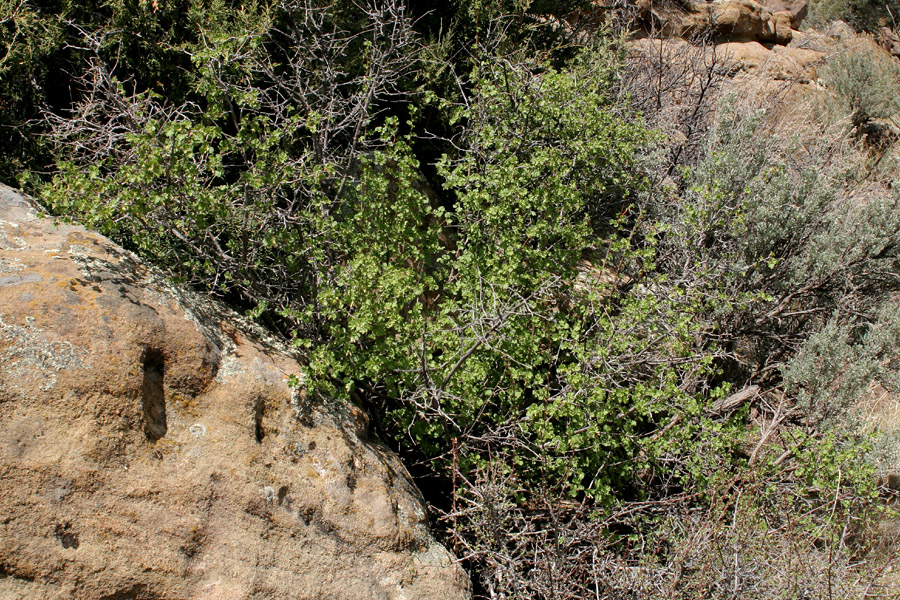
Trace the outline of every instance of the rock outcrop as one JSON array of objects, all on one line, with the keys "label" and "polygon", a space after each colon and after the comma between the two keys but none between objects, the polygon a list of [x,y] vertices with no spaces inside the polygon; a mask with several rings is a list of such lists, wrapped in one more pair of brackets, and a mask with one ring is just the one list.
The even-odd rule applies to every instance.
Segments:
[{"label": "rock outcrop", "polygon": [[338,403],[316,403],[285,381],[293,374],[302,380],[303,367],[285,349],[210,301],[174,286],[129,253],[84,228],[39,218],[30,202],[6,187],[0,187],[0,556],[0,598],[105,600],[422,599],[462,600],[469,597],[468,579],[449,553],[429,535],[422,499],[395,454],[366,436],[367,418],[358,408]]},{"label": "rock outcrop", "polygon": [[718,41],[757,42],[765,43],[786,44],[792,40],[794,22],[798,23],[806,13],[796,6],[797,15],[787,7],[777,6],[780,10],[771,10],[763,4],[754,0],[721,0],[709,2],[700,0],[663,0],[656,2],[649,0],[635,0],[636,7],[651,31],[658,32],[665,36],[688,38],[707,35]]},{"label": "rock outcrop", "polygon": [[787,44],[792,40],[791,18],[789,13],[783,12],[773,13],[753,0],[728,0],[720,2],[716,2],[709,5],[710,20],[718,37],[734,41],[746,41],[769,42],[780,44]]},{"label": "rock outcrop", "polygon": [[790,16],[791,29],[798,30],[808,14],[808,0],[761,0],[760,3],[774,14],[782,12],[787,12]]},{"label": "rock outcrop", "polygon": [[757,42],[727,42],[719,45],[717,49],[733,69],[758,74],[776,80],[797,81],[805,84],[817,79],[817,67],[825,61],[826,54],[820,51],[809,49],[786,46],[775,46],[770,49]]}]

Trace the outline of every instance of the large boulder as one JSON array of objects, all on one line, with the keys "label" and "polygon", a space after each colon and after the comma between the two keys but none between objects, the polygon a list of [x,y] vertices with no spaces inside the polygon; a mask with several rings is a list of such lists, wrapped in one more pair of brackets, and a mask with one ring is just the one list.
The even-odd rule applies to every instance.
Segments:
[{"label": "large boulder", "polygon": [[783,12],[773,13],[769,10],[754,0],[721,0],[713,3],[710,9],[710,19],[715,32],[721,38],[733,41],[754,41],[786,44],[791,41],[792,35],[790,14]]},{"label": "large boulder", "polygon": [[84,228],[38,217],[31,203],[7,187],[0,190],[0,598],[107,600],[422,599],[462,600],[470,596],[468,579],[450,554],[429,535],[423,500],[397,457],[367,434],[367,416],[357,407],[337,402],[315,402],[298,387],[285,383],[292,374],[302,381],[303,367],[288,350],[212,302],[174,285],[129,253]]},{"label": "large boulder", "polygon": [[761,0],[761,4],[773,13],[785,12],[789,13],[791,25],[792,29],[798,30],[808,13],[809,0]]}]

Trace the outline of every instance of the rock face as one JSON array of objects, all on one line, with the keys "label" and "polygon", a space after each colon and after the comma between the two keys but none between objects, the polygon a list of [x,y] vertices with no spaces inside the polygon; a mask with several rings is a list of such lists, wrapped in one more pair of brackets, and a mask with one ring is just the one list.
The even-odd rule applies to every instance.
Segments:
[{"label": "rock face", "polygon": [[646,0],[635,0],[635,5],[649,24],[650,29],[668,36],[687,38],[700,35],[709,35],[719,41],[755,42],[786,44],[791,42],[793,14],[790,10],[773,11],[754,0],[719,0],[711,2],[696,0],[663,0],[657,3]]},{"label": "rock face", "polygon": [[209,301],[174,287],[130,254],[83,228],[38,218],[29,203],[6,186],[0,189],[0,598],[106,600],[423,599],[461,600],[470,597],[468,579],[447,551],[428,534],[422,500],[403,467],[387,448],[366,438],[367,417],[353,405],[315,403],[285,383],[289,375],[302,376],[302,366],[283,349]]},{"label": "rock face", "polygon": [[792,35],[789,14],[783,12],[773,13],[753,0],[724,0],[710,5],[710,18],[716,32],[720,37],[735,41],[748,41],[771,42],[782,44],[790,42]]},{"label": "rock face", "polygon": [[717,49],[731,64],[733,68],[765,76],[771,79],[793,81],[807,83],[816,79],[817,75],[816,67],[825,60],[825,53],[814,50],[791,47],[779,46],[769,49],[757,42],[729,42],[718,45]]}]

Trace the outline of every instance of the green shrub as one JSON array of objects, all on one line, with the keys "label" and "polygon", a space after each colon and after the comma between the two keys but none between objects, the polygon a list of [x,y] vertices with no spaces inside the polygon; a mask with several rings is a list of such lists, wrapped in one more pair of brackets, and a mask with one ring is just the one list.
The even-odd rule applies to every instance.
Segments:
[{"label": "green shrub", "polygon": [[[532,497],[531,485],[552,480],[552,493],[610,502],[624,489],[632,487],[635,474],[662,453],[704,436],[700,417],[708,392],[700,382],[711,367],[708,358],[694,346],[695,322],[689,315],[699,307],[682,298],[657,298],[650,294],[621,297],[608,287],[576,291],[576,266],[604,231],[616,262],[644,272],[652,271],[653,250],[631,245],[622,221],[611,230],[607,219],[623,208],[621,190],[641,185],[630,172],[636,145],[646,138],[641,128],[620,119],[607,95],[612,67],[607,49],[587,54],[565,71],[532,61],[488,60],[473,74],[472,93],[455,117],[464,128],[456,143],[464,152],[438,165],[455,200],[451,213],[429,207],[421,194],[397,181],[392,185],[402,208],[412,201],[417,208],[402,211],[390,230],[411,232],[408,240],[393,239],[388,247],[415,250],[400,260],[374,254],[370,237],[351,244],[342,277],[328,294],[330,342],[317,348],[312,365],[362,396],[381,396],[389,429],[407,438],[406,444],[448,469],[451,465],[445,450],[457,439],[457,468],[468,476],[486,467],[490,457],[504,456],[523,482],[522,498]],[[452,246],[434,243],[438,230],[426,227],[430,220],[443,221],[453,232]],[[663,429],[675,418],[697,423],[697,427]],[[377,206],[384,195],[367,196],[360,206]],[[664,432],[651,440],[641,438],[656,429]],[[366,229],[382,222],[365,216]]]},{"label": "green shrub", "polygon": [[3,132],[4,146],[0,159],[0,180],[12,185],[23,169],[41,163],[41,159],[45,159],[37,139],[29,134],[26,123],[39,115],[44,101],[44,87],[47,83],[49,66],[46,59],[62,46],[64,25],[60,18],[46,14],[28,3],[15,0],[3,0],[0,4],[0,128]]},{"label": "green shrub", "polygon": [[[268,13],[252,5],[209,23],[202,20],[213,15],[194,15],[197,41],[174,50],[192,67],[183,74],[192,89],[190,98],[165,97],[152,90],[141,91],[106,63],[99,47],[83,80],[88,89],[71,116],[51,118],[61,169],[40,194],[55,213],[78,216],[172,270],[188,282],[202,286],[266,317],[272,325],[296,324],[288,314],[302,313],[315,289],[328,281],[340,256],[316,239],[328,215],[342,216],[342,192],[362,157],[391,141],[372,134],[380,100],[395,93],[401,74],[415,59],[408,19],[399,21],[389,37],[382,36],[385,20],[395,18],[389,6],[367,15],[330,14],[308,2],[285,2]],[[271,47],[293,49],[285,63],[272,63]],[[341,29],[337,19],[361,18],[354,34]],[[313,331],[321,323],[307,321],[304,326]],[[320,68],[305,71],[303,60]]]},{"label": "green shrub", "polygon": [[[77,80],[95,59],[116,65],[122,82],[134,93],[150,90],[164,94],[177,105],[192,99],[186,76],[191,61],[182,47],[197,43],[202,38],[200,26],[227,20],[232,8],[227,2],[198,0],[135,1],[127,0],[76,2],[61,0],[41,2],[4,0],[0,7],[0,116],[6,142],[0,161],[0,177],[11,183],[28,171],[43,174],[53,160],[52,149],[41,143],[48,130],[49,116],[61,117],[66,114],[91,86],[91,82]],[[250,12],[256,10],[256,3],[246,3]]]},{"label": "green shrub", "polygon": [[[628,218],[609,223],[624,210],[627,192],[643,185],[633,169],[635,152],[648,134],[612,100],[617,54],[607,45],[588,50],[564,70],[534,58],[483,60],[466,83],[467,105],[442,107],[459,129],[458,153],[439,162],[449,209],[428,197],[410,141],[395,118],[376,120],[377,99],[394,93],[416,50],[411,30],[399,28],[391,40],[380,38],[382,20],[394,17],[390,10],[368,14],[355,37],[340,29],[327,11],[315,12],[301,3],[284,3],[264,21],[249,12],[206,33],[203,44],[187,49],[193,65],[192,86],[203,102],[172,105],[152,91],[132,92],[97,60],[90,75],[95,86],[74,120],[57,121],[59,151],[74,150],[41,196],[57,212],[79,216],[192,281],[240,302],[296,338],[310,352],[311,385],[318,393],[354,396],[377,407],[381,429],[446,472],[453,466],[473,474],[499,451],[525,482],[552,480],[554,493],[612,503],[622,490],[636,489],[635,476],[660,460],[674,461],[671,478],[700,481],[714,471],[689,450],[693,444],[718,444],[719,428],[701,415],[711,393],[706,381],[713,368],[707,351],[697,345],[702,305],[669,285],[667,296],[655,296],[654,248],[633,241]],[[578,262],[603,250],[599,270],[621,270],[641,286],[625,295],[608,285],[576,287]],[[309,70],[289,61],[275,68],[267,61],[268,45],[284,38],[303,50],[290,61],[316,60],[331,69]],[[359,62],[345,44],[366,35],[373,39],[358,48],[369,60]],[[458,462],[452,466],[445,454],[453,439],[459,442]],[[298,109],[287,109],[283,97],[297,98]],[[505,439],[500,449],[485,439]]]}]

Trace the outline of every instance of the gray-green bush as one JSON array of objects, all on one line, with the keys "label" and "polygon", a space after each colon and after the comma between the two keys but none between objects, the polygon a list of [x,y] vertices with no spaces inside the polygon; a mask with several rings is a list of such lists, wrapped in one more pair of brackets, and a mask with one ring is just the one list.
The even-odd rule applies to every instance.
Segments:
[{"label": "gray-green bush", "polygon": [[832,100],[830,108],[836,118],[848,118],[854,127],[860,127],[873,120],[890,118],[900,112],[900,64],[886,53],[874,48],[874,44],[861,43],[856,46],[838,52],[829,58],[826,65],[821,71],[821,78],[831,95]]},{"label": "gray-green bush", "polygon": [[849,23],[861,31],[875,31],[882,26],[887,26],[896,29],[900,15],[900,3],[895,0],[811,0],[809,7],[809,14],[808,21],[816,27],[826,27],[829,22],[839,19]]},{"label": "gray-green bush", "polygon": [[898,288],[897,266],[900,259],[900,199],[887,183],[859,181],[854,143],[838,130],[822,133],[818,142],[808,137],[783,140],[761,133],[763,113],[742,115],[730,99],[720,109],[720,120],[710,135],[705,157],[686,171],[684,193],[656,193],[647,204],[656,228],[663,228],[658,263],[679,284],[709,299],[720,341],[730,348],[743,348],[738,358],[752,374],[766,373],[794,352],[810,333],[817,330],[836,309],[847,319],[861,315],[872,320],[882,303]]}]

